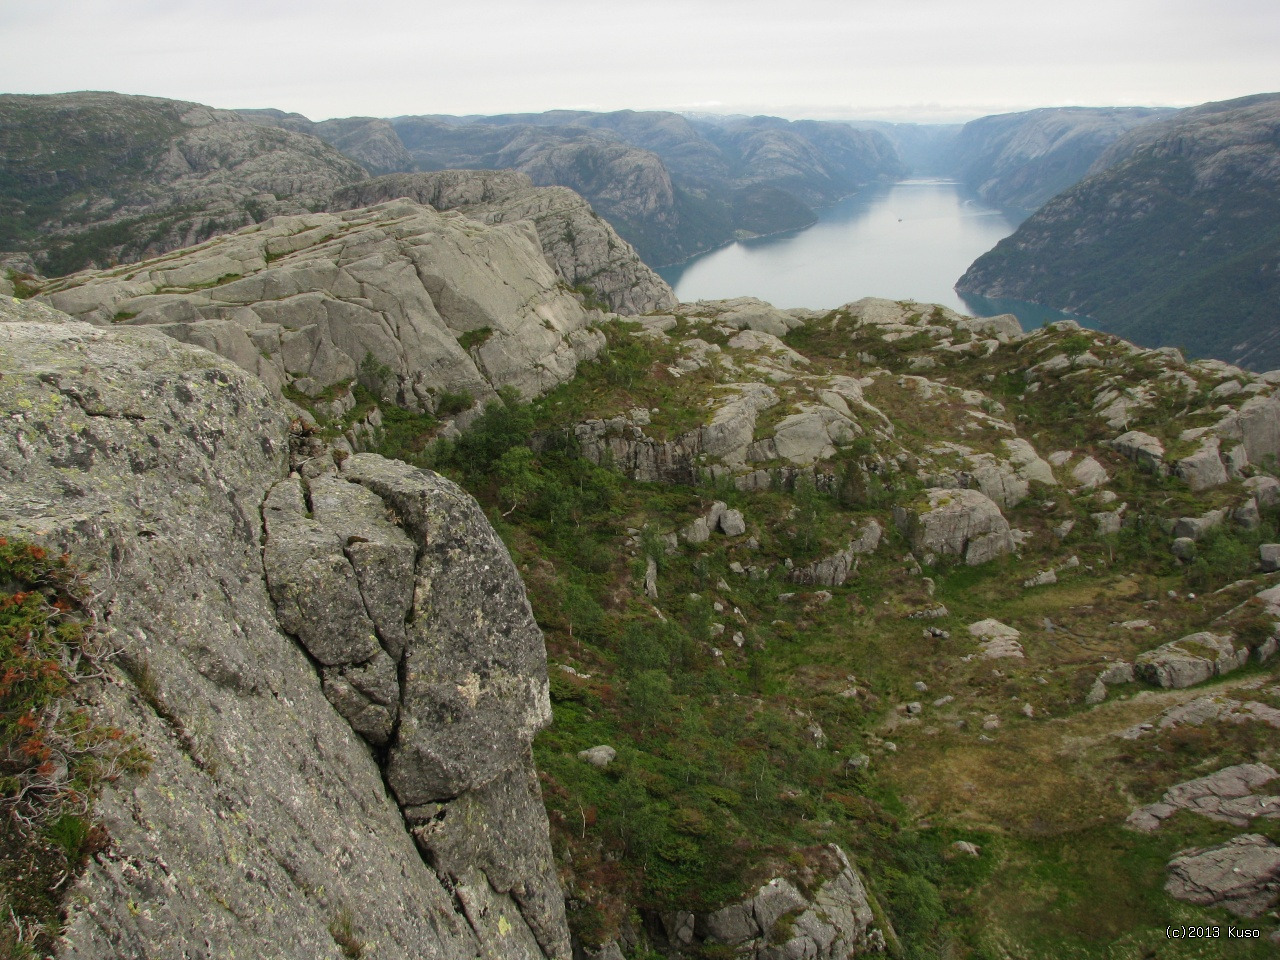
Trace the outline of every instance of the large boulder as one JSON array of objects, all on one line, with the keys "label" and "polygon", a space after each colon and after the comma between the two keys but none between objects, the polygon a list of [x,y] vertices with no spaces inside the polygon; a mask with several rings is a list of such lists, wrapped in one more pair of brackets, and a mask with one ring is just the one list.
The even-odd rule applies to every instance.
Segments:
[{"label": "large boulder", "polygon": [[994,502],[978,490],[933,489],[926,491],[923,502],[894,508],[895,522],[910,543],[913,551],[922,556],[961,556],[967,565],[978,565],[1014,550],[1015,544],[1009,525]]},{"label": "large boulder", "polygon": [[1164,459],[1164,448],[1159,439],[1141,431],[1134,430],[1125,433],[1110,442],[1112,448],[1148,472],[1163,475],[1168,471]]},{"label": "large boulder", "polygon": [[[542,646],[510,560],[467,495],[438,478],[363,460],[340,476],[335,465],[303,486],[289,478],[292,412],[261,383],[228,361],[144,327],[103,328],[73,321],[41,304],[0,300],[0,396],[10,417],[0,439],[0,530],[72,556],[120,653],[103,680],[83,682],[79,696],[95,718],[128,731],[150,758],[150,774],[126,774],[102,790],[92,811],[112,842],[68,882],[67,920],[58,955],[79,960],[262,955],[265,946],[285,960],[338,956],[334,930],[388,958],[569,957],[569,940],[527,740],[548,715]],[[424,777],[393,778],[370,743],[387,734],[391,711],[404,716],[392,748],[414,756],[420,738],[450,774],[431,811],[398,802],[388,783],[409,793]],[[268,542],[297,526],[300,564],[319,563],[313,582],[326,599],[286,601],[296,637],[278,619],[261,547],[265,521]],[[405,539],[412,543],[411,610],[401,615],[406,584],[374,583],[406,559]],[[385,474],[395,478],[396,521],[376,488]],[[428,490],[434,505],[414,515],[412,490]],[[336,663],[313,660],[302,634]],[[355,617],[358,628],[336,621],[319,630],[324,617]],[[316,528],[295,510],[305,494]],[[397,615],[408,620],[407,637],[396,631]],[[465,626],[478,609],[490,622]],[[453,688],[437,696],[430,680]]]},{"label": "large boulder", "polygon": [[883,933],[877,929],[867,890],[856,868],[838,846],[832,844],[812,857],[816,862],[808,866],[819,872],[810,895],[803,894],[790,880],[777,876],[761,886],[752,897],[700,917],[693,917],[693,927],[680,946],[732,948],[734,956],[766,960],[838,960],[863,953],[882,952],[886,946]]},{"label": "large boulder", "polygon": [[1157,686],[1176,689],[1191,686],[1218,675],[1227,673],[1247,663],[1250,654],[1247,646],[1237,649],[1231,635],[1219,635],[1208,632],[1197,632],[1140,654],[1134,664],[1134,672],[1138,678]]}]

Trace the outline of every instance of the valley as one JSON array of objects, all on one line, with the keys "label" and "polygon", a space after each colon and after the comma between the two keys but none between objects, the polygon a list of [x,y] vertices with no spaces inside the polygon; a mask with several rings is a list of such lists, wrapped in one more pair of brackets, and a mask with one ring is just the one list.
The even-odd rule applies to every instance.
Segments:
[{"label": "valley", "polygon": [[[1267,335],[1253,332],[1233,363],[1128,341],[1113,326],[971,315],[962,300],[893,269],[915,257],[935,276],[973,267],[961,289],[1046,301],[1039,280],[1078,212],[1146,184],[1134,217],[1108,220],[1117,247],[1160,262],[1141,230],[1178,222],[1187,194],[1220,203],[1204,243],[1264,248],[1271,98],[1181,112],[1055,109],[927,129],[629,111],[325,120],[114,94],[1,97],[0,284],[0,716],[4,737],[0,891],[14,921],[0,927],[0,955],[80,958],[255,955],[269,942],[285,957],[511,957],[526,960],[762,960],[1265,957],[1280,943],[1280,372],[1259,372]],[[883,257],[858,274],[821,257],[845,217]],[[672,288],[651,266],[765,232],[688,264]],[[684,286],[721,256],[742,289]],[[776,250],[794,285],[765,288],[756,250]],[[1170,939],[1186,925],[1249,932],[1248,938]],[[966,182],[903,181],[908,159]],[[996,211],[995,200],[1040,205],[1021,226]]]}]

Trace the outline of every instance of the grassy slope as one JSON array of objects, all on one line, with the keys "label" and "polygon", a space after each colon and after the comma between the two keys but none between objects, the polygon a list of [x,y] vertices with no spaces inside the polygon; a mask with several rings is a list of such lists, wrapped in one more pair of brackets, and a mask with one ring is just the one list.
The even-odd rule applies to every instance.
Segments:
[{"label": "grassy slope", "polygon": [[[1262,957],[1274,947],[1254,941],[1168,942],[1164,926],[1174,922],[1236,922],[1226,913],[1182,905],[1163,894],[1164,864],[1173,852],[1239,832],[1184,814],[1151,836],[1123,830],[1122,817],[1175,783],[1243,759],[1277,760],[1280,734],[1258,724],[1179,729],[1134,743],[1112,734],[1202,690],[1153,693],[1125,687],[1096,709],[1081,702],[1101,664],[1199,629],[1264,585],[1254,569],[1257,542],[1276,538],[1275,517],[1253,532],[1231,531],[1203,545],[1197,563],[1181,567],[1170,555],[1158,522],[1239,498],[1236,484],[1193,497],[1179,482],[1142,474],[1102,445],[1113,434],[1088,411],[1101,377],[1150,382],[1155,397],[1131,424],[1175,442],[1216,379],[1181,394],[1152,355],[1135,356],[1105,335],[1051,331],[983,358],[947,358],[928,376],[989,394],[1044,455],[1055,449],[1088,450],[1104,462],[1136,522],[1114,537],[1092,534],[1093,497],[1041,488],[1007,516],[1034,536],[1020,554],[977,568],[944,565],[917,571],[887,513],[919,486],[911,472],[859,475],[869,444],[859,443],[829,469],[846,479],[824,494],[811,486],[742,494],[726,484],[639,484],[581,459],[562,429],[582,419],[642,407],[662,410],[653,432],[671,437],[699,423],[712,374],[673,379],[664,371],[688,336],[725,342],[726,332],[691,317],[663,340],[637,339],[616,328],[607,355],[535,405],[497,404],[459,443],[422,447],[434,424],[402,415],[384,451],[449,472],[479,497],[515,555],[549,645],[555,724],[538,739],[536,753],[575,932],[590,943],[663,909],[707,909],[735,899],[770,875],[799,872],[808,848],[836,841],[856,856],[908,957]],[[811,358],[811,371],[866,373],[860,352],[899,372],[933,342],[926,333],[892,343],[837,312],[792,333],[788,342]],[[871,516],[887,525],[885,542],[830,599],[775,576],[752,580],[728,568],[813,558],[842,545],[852,527]],[[920,402],[906,381],[888,374],[867,388],[867,396],[892,418],[901,447],[918,452],[963,427],[962,408]],[[661,537],[700,515],[714,498],[743,510],[759,548],[717,535],[707,545],[665,548]],[[1023,630],[1026,661],[964,659],[977,649],[964,625],[989,615]],[[1026,368],[1059,352],[1079,355],[1087,347],[1111,367],[1027,385]],[[599,743],[618,748],[618,761],[599,771],[575,755]],[[1078,556],[1053,586],[1023,589],[1022,579]],[[659,564],[659,599],[645,599],[639,584],[649,556]],[[940,602],[950,613],[922,623],[907,614]],[[1254,667],[1215,683],[1223,691],[1260,675]],[[959,838],[983,848],[976,861],[950,849]],[[1061,542],[1047,531],[1069,518],[1078,524]],[[845,760],[866,751],[871,770],[855,773]],[[923,623],[947,629],[946,638],[922,638]],[[1149,619],[1151,630],[1124,630],[1118,622]],[[917,699],[926,705],[917,719],[900,708]],[[1243,576],[1253,584],[1215,594]],[[995,732],[981,726],[991,714],[1002,720]]]}]

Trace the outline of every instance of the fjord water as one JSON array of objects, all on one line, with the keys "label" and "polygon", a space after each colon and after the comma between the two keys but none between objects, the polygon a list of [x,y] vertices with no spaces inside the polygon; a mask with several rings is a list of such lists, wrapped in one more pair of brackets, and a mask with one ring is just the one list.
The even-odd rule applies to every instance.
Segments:
[{"label": "fjord water", "polygon": [[972,261],[1014,231],[1026,214],[993,207],[954,180],[918,179],[868,187],[822,212],[814,225],[788,234],[736,242],[660,272],[682,302],[755,295],[779,307],[831,308],[868,296],[939,303],[966,314],[983,316],[1015,312],[1028,330],[1065,315],[1017,301],[989,301],[982,298],[962,299],[952,287]]}]

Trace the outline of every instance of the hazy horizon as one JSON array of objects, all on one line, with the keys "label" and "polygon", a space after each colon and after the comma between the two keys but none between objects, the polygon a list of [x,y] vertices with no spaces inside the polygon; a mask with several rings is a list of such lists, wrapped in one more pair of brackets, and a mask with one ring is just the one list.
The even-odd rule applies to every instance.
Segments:
[{"label": "hazy horizon", "polygon": [[514,0],[475,0],[464,8],[386,0],[367,2],[356,12],[337,0],[315,0],[302,10],[282,0],[229,0],[215,7],[186,0],[120,0],[112,5],[49,0],[39,6],[0,0],[0,29],[8,42],[0,71],[0,89],[14,94],[102,90],[194,101],[222,108],[275,108],[321,120],[347,116],[486,115],[568,109],[603,111],[626,109],[864,121],[962,123],[980,116],[1045,107],[1180,107],[1280,89],[1280,12],[1270,0],[1223,0],[1211,9],[1192,0],[1082,0],[1068,11],[1003,0],[978,0],[962,6],[940,0],[915,0],[890,7],[877,0],[798,0],[784,9],[763,0],[659,0],[642,8],[573,0],[545,0],[536,6]]}]

